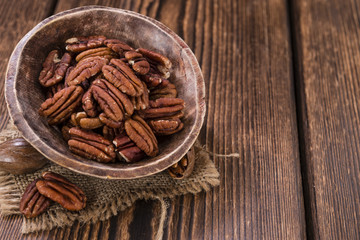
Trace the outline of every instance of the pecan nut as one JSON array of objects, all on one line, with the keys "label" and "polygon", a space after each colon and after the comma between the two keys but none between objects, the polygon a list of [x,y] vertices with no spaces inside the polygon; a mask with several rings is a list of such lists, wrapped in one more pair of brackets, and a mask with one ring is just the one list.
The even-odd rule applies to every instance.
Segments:
[{"label": "pecan nut", "polygon": [[114,160],[116,156],[114,147],[113,147],[112,143],[101,135],[90,131],[85,130],[75,127],[69,129],[70,139],[68,142],[69,148],[72,152],[83,157],[101,162],[109,162]]},{"label": "pecan nut", "polygon": [[32,218],[37,216],[44,212],[50,205],[52,201],[48,198],[40,194],[36,186],[36,183],[41,179],[36,179],[36,180],[29,184],[24,192],[20,202],[20,209],[21,213],[25,215],[26,218]]},{"label": "pecan nut", "polygon": [[79,62],[84,59],[97,56],[105,58],[109,60],[115,57],[116,57],[116,55],[110,48],[106,47],[102,47],[100,48],[96,48],[87,50],[83,52],[82,52],[76,56],[76,61]]},{"label": "pecan nut", "polygon": [[139,110],[139,115],[145,119],[162,118],[181,118],[183,115],[182,109],[183,111],[185,104],[184,100],[183,100],[179,98],[159,98],[154,101],[150,100],[149,102],[150,108],[140,111]]},{"label": "pecan nut", "polygon": [[141,81],[127,65],[122,61],[118,59],[113,59],[110,61],[110,65],[106,65],[101,69],[106,79],[110,82],[116,87],[124,93],[131,96],[140,96],[144,92],[143,86]]},{"label": "pecan nut", "polygon": [[51,172],[44,172],[42,175],[42,179],[36,182],[36,186],[39,192],[46,197],[58,203],[63,207],[68,210],[73,211],[78,211],[82,209],[86,206],[86,197],[83,191],[77,186],[64,177],[58,174]]},{"label": "pecan nut", "polygon": [[123,121],[115,121],[109,118],[106,114],[102,113],[99,115],[99,119],[101,122],[102,123],[111,128],[116,129],[121,129],[125,126],[124,125]]},{"label": "pecan nut", "polygon": [[82,118],[79,122],[80,127],[84,129],[96,129],[102,127],[104,124],[100,121],[99,117],[91,118],[89,118],[85,117],[87,118]]},{"label": "pecan nut", "polygon": [[124,52],[129,51],[134,51],[134,49],[127,44],[119,40],[115,39],[108,39],[104,41],[104,44],[108,47],[112,49],[113,51],[117,53],[122,57],[124,56]]},{"label": "pecan nut", "polygon": [[150,66],[148,62],[142,55],[143,54],[133,51],[128,51],[125,53],[125,57],[128,62],[132,67],[134,71],[142,75],[144,75],[148,73],[150,69]]},{"label": "pecan nut", "polygon": [[170,176],[176,179],[182,179],[189,176],[192,172],[194,168],[195,162],[195,151],[193,146],[184,157],[178,162],[173,165],[169,168],[168,167],[168,172]]},{"label": "pecan nut", "polygon": [[76,67],[71,71],[66,79],[66,82],[68,86],[78,85],[85,81],[86,80],[97,74],[101,71],[102,67],[108,63],[108,59],[97,56],[95,57],[91,57],[84,59],[76,65]]},{"label": "pecan nut", "polygon": [[81,128],[88,129],[95,129],[103,126],[103,124],[98,117],[89,118],[86,113],[87,112],[76,112],[78,113],[73,113],[71,116],[70,121],[73,126],[80,126]]},{"label": "pecan nut", "polygon": [[54,50],[49,53],[43,64],[43,68],[41,72],[40,71],[39,80],[40,84],[45,87],[49,87],[54,85],[59,82],[63,79],[71,61],[71,56],[69,53],[65,53],[62,57],[63,58],[59,59],[59,52],[58,50]]},{"label": "pecan nut", "polygon": [[161,98],[176,98],[177,96],[177,91],[175,85],[171,83],[169,83],[165,86],[163,87],[159,87],[154,89],[153,88],[149,95],[149,99],[151,100],[155,100]]},{"label": "pecan nut", "polygon": [[144,91],[142,95],[134,97],[131,97],[131,100],[133,104],[135,110],[144,110],[148,108],[149,106],[149,92],[145,83],[143,82],[142,81]]},{"label": "pecan nut", "polygon": [[[161,54],[147,49],[141,48],[137,49],[137,51],[143,55],[148,61],[152,67],[154,72],[160,71],[159,72],[161,73],[162,77],[167,79],[168,78],[170,77],[170,70],[172,66],[172,64],[170,60],[166,57]],[[155,69],[156,67],[157,71]]]},{"label": "pecan nut", "polygon": [[47,99],[43,104],[42,102],[41,107],[39,110],[40,115],[44,116],[48,118],[48,123],[51,125],[61,123],[65,121],[75,110],[81,101],[83,90],[80,86],[72,86],[65,88],[55,94],[54,97]]},{"label": "pecan nut", "polygon": [[124,129],[123,121],[122,123],[121,121],[122,125],[120,128],[112,128],[105,125],[103,128],[102,133],[104,137],[110,141],[113,141],[115,137],[123,133]]},{"label": "pecan nut", "polygon": [[158,143],[156,138],[150,127],[148,125],[142,118],[137,115],[135,115],[131,118],[126,120],[125,123],[125,130],[130,139],[142,150],[144,151],[146,155],[153,157],[157,155],[158,153]]},{"label": "pecan nut", "polygon": [[116,152],[118,153],[118,157],[121,161],[122,158],[125,162],[130,163],[136,162],[142,159],[146,156],[144,152],[138,147],[135,144],[128,136],[124,135],[119,135],[114,138],[113,143],[114,144],[116,148]]},{"label": "pecan nut", "polygon": [[90,86],[89,88],[84,94],[82,98],[82,107],[84,111],[85,111],[88,116],[93,117],[97,116],[98,114],[98,110],[97,105],[94,98],[93,97],[92,87]]},{"label": "pecan nut", "polygon": [[103,45],[106,38],[107,37],[101,36],[89,36],[87,37],[84,36],[80,37],[74,37],[67,40],[66,41],[66,50],[70,51],[71,52],[81,52],[90,49],[99,47]]},{"label": "pecan nut", "polygon": [[46,92],[46,98],[49,99],[47,98],[52,98],[54,95],[65,87],[63,83],[61,82],[59,83],[58,83],[48,88]]},{"label": "pecan nut", "polygon": [[171,62],[168,58],[161,54],[147,49],[141,48],[137,49],[137,51],[143,55],[145,57],[151,60],[156,62],[157,64],[162,66],[168,69],[169,69],[172,67],[172,63]]},{"label": "pecan nut", "polygon": [[131,116],[134,110],[134,106],[128,96],[119,91],[116,87],[109,82],[103,79],[98,79],[93,82],[92,87],[93,97],[98,103],[103,112],[111,119],[114,121],[120,121],[124,120],[126,114],[127,115]]},{"label": "pecan nut", "polygon": [[148,123],[149,125],[152,129],[156,136],[157,135],[170,135],[180,131],[181,130],[182,130],[184,125],[179,118],[174,118],[170,119],[165,119],[149,120]]}]

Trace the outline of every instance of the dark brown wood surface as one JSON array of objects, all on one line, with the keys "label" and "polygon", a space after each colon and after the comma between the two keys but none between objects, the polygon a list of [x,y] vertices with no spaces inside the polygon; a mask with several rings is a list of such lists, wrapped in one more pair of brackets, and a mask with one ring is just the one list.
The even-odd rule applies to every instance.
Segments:
[{"label": "dark brown wood surface", "polygon": [[304,179],[304,195],[306,202],[306,213],[308,225],[308,233],[316,239],[360,239],[360,158],[359,154],[360,146],[359,140],[360,134],[359,116],[360,106],[359,98],[360,92],[360,2],[356,0],[341,1],[304,0],[306,1],[293,1],[291,9],[294,37],[295,70],[298,84],[298,93],[299,125],[301,129],[301,139]]},{"label": "dark brown wood surface", "polygon": [[[221,175],[221,185],[206,193],[183,196],[170,200],[164,232],[164,239],[303,239],[307,236],[311,239],[360,239],[360,200],[359,121],[359,93],[360,28],[359,1],[312,0],[298,1],[273,0],[255,1],[216,0],[178,1],[141,0],[127,1],[79,1],[59,0],[52,4],[35,1],[20,0],[15,2],[2,0],[0,20],[1,45],[0,50],[0,64],[1,70],[0,93],[2,94],[4,72],[10,54],[17,41],[38,22],[48,15],[78,6],[98,4],[133,10],[161,21],[181,36],[194,52],[201,66],[206,83],[207,103],[207,116],[199,139],[208,151],[216,153],[212,157]],[[0,218],[0,239],[154,239],[158,227],[161,208],[157,201],[138,201],[134,206],[107,221],[82,225],[75,223],[72,227],[21,236],[21,218],[16,216]],[[1,128],[8,119],[1,94],[0,123]],[[232,157],[218,156],[233,153]]]}]

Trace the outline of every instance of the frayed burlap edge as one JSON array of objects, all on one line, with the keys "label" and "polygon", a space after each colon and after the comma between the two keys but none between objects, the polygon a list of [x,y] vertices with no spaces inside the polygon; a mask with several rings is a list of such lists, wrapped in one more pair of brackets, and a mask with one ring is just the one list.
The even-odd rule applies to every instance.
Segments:
[{"label": "frayed burlap edge", "polygon": [[[47,214],[42,217],[38,217],[34,219],[24,219],[22,227],[22,233],[27,233],[40,231],[46,229],[51,229],[59,227],[71,226],[76,220],[82,223],[90,222],[93,223],[106,220],[113,216],[117,215],[119,211],[122,211],[134,204],[134,202],[141,199],[148,200],[160,200],[166,198],[172,198],[179,195],[183,195],[189,193],[195,194],[204,191],[208,191],[213,187],[219,185],[219,174],[215,167],[204,174],[202,181],[198,182],[199,185],[188,183],[179,186],[171,191],[166,191],[151,189],[145,189],[141,191],[138,189],[134,189],[134,192],[127,192],[122,195],[116,200],[104,205],[95,207],[91,209],[87,209],[87,211],[75,216],[70,216],[65,213],[61,213],[54,211],[48,211]],[[19,201],[17,202],[13,201],[14,205],[9,205],[10,208],[18,208]],[[198,158],[208,154],[200,149]],[[208,160],[213,164],[209,158]]]},{"label": "frayed burlap edge", "polygon": [[[115,200],[109,203],[99,206],[95,206],[85,212],[81,212],[77,215],[68,215],[63,212],[59,212],[55,210],[50,210],[45,214],[33,219],[24,219],[22,227],[22,233],[29,233],[61,227],[70,226],[77,220],[81,223],[102,221],[106,220],[131,206],[136,200],[145,199],[159,200],[162,206],[161,221],[159,225],[159,230],[156,235],[161,238],[163,232],[163,228],[166,212],[166,206],[164,199],[188,193],[196,194],[202,191],[208,191],[212,187],[219,185],[219,174],[209,156],[208,152],[197,144],[195,145],[196,157],[204,160],[203,166],[208,170],[201,177],[201,181],[193,182],[183,182],[171,190],[167,189],[144,189],[139,191],[139,189],[130,189]],[[20,214],[19,209],[20,197],[21,199],[20,190],[17,186],[13,175],[0,171],[0,211],[3,216],[15,214]],[[17,137],[21,136],[11,121],[1,133],[0,138],[0,143]]]}]

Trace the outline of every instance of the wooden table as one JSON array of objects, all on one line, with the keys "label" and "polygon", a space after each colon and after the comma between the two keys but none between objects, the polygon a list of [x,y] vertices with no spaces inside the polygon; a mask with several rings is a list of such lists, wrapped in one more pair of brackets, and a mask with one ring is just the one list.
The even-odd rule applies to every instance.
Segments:
[{"label": "wooden table", "polygon": [[[91,0],[71,1],[67,0],[35,1],[21,0],[13,1],[1,0],[0,17],[0,128],[4,127],[9,118],[5,105],[3,92],[5,69],[12,50],[21,37],[41,20],[55,13],[79,6],[97,4],[132,10],[159,20],[179,34],[194,52],[201,66],[206,83],[207,101],[207,115],[200,136],[201,143],[210,151],[220,154],[238,153],[231,157],[212,157],[221,175],[220,186],[207,193],[177,197],[170,202],[163,239],[360,239],[360,103],[358,98],[360,91],[360,0],[318,0],[227,0],[165,1],[153,0],[101,1]],[[150,239],[154,237],[159,219],[160,206],[154,201],[138,201],[134,206],[107,221],[83,225],[75,224],[71,227],[22,236],[20,230],[22,219],[18,216],[0,218],[0,239],[36,238],[45,239]]]}]

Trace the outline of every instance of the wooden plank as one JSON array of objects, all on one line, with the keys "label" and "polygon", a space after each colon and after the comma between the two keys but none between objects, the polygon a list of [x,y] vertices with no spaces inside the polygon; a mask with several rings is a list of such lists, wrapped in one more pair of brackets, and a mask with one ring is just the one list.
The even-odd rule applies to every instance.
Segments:
[{"label": "wooden plank", "polygon": [[291,8],[291,13],[293,17],[296,60],[295,70],[297,83],[299,87],[298,95],[300,110],[301,135],[303,150],[303,159],[305,176],[304,183],[305,196],[307,207],[308,233],[310,237],[317,239],[360,239],[360,161],[359,154],[360,146],[359,139],[360,135],[359,114],[360,110],[359,99],[360,89],[359,85],[360,69],[360,17],[359,13],[360,2],[356,0],[341,1],[304,0],[306,1],[292,1]]},{"label": "wooden plank", "polygon": [[0,83],[0,129],[2,129],[7,122],[9,117],[7,111],[4,99],[4,81],[7,64],[12,51],[19,40],[33,27],[40,21],[52,13],[55,0],[44,2],[46,1],[25,1],[27,0],[11,1],[1,0],[0,2],[1,6],[0,11]]},{"label": "wooden plank", "polygon": [[[206,81],[207,99],[207,117],[199,139],[208,151],[226,155],[233,152],[232,157],[223,157],[215,155],[212,157],[221,174],[221,185],[207,193],[202,193],[195,196],[187,195],[171,200],[165,224],[164,239],[303,239],[305,235],[305,224],[297,136],[294,91],[292,78],[288,20],[285,0],[247,1],[216,0],[178,1],[141,0],[133,1],[79,1],[59,0],[56,6],[55,12],[79,6],[97,4],[134,10],[159,20],[179,34],[189,45],[199,60]],[[115,239],[114,228],[129,222],[130,239],[134,239],[138,236],[150,236],[146,239],[154,238],[159,222],[159,203],[139,201],[131,212],[133,218],[122,220],[126,217],[114,217],[102,224],[98,235],[100,239]],[[74,225],[70,234],[68,229],[52,231],[43,235],[36,235],[40,238],[68,235],[72,239],[86,235],[85,226]]]}]

